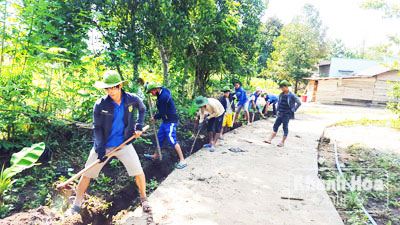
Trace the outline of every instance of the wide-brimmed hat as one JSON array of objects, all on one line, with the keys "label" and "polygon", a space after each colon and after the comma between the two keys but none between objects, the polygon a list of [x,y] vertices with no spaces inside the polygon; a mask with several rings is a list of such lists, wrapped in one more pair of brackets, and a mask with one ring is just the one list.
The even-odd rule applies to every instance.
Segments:
[{"label": "wide-brimmed hat", "polygon": [[286,86],[291,86],[291,83],[286,80],[282,80],[279,84],[279,87]]},{"label": "wide-brimmed hat", "polygon": [[111,70],[109,70],[104,73],[103,80],[101,81],[96,81],[94,85],[95,87],[103,89],[106,88],[108,88],[116,86],[120,84],[126,85],[129,82],[127,81],[122,81],[120,76],[117,71]]},{"label": "wide-brimmed hat", "polygon": [[228,86],[224,86],[222,90],[223,92],[230,91],[231,91],[230,87]]},{"label": "wide-brimmed hat", "polygon": [[208,101],[208,98],[201,96],[197,97],[194,101],[194,105],[198,107],[201,107],[207,105]]},{"label": "wide-brimmed hat", "polygon": [[152,82],[150,83],[148,83],[146,89],[146,93],[148,93],[152,90],[157,88],[161,88],[162,86],[159,84]]}]

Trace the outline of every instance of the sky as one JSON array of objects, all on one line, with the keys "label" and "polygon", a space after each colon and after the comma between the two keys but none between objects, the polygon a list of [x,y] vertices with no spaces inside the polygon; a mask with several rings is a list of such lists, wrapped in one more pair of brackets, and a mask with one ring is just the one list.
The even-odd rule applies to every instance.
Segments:
[{"label": "sky", "polygon": [[383,18],[383,12],[376,10],[369,10],[361,8],[361,3],[366,0],[269,0],[269,4],[267,9],[264,13],[263,21],[270,17],[275,16],[279,18],[285,25],[291,22],[294,16],[301,14],[303,6],[307,3],[314,5],[319,11],[323,26],[327,27],[327,36],[330,40],[341,39],[347,47],[355,48],[363,46],[363,42],[365,42],[365,47],[370,47],[387,42],[387,35],[400,35],[400,19],[391,19]]}]

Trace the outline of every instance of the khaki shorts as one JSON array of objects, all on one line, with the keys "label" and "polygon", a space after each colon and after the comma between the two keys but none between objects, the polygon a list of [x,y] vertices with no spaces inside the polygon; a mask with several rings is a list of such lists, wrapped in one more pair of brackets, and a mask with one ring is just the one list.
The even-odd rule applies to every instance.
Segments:
[{"label": "khaki shorts", "polygon": [[[118,158],[123,164],[128,172],[129,176],[135,176],[141,174],[143,174],[143,170],[138,156],[132,144],[130,144],[125,146],[114,154],[114,156]],[[97,165],[90,170],[82,175],[91,178],[96,178],[105,164],[111,158],[109,157],[105,162],[97,164]],[[85,167],[87,167],[98,159],[98,155],[95,151],[94,148],[92,148],[87,161],[85,165]],[[113,150],[115,148],[108,148],[107,147],[106,152],[107,153]]]}]

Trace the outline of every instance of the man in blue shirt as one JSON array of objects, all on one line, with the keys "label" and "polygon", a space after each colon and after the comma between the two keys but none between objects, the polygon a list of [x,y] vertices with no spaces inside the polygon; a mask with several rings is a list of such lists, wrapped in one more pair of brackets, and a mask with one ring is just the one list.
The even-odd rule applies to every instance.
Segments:
[{"label": "man in blue shirt", "polygon": [[281,143],[278,144],[278,147],[283,147],[287,138],[288,134],[288,124],[290,119],[294,119],[294,114],[300,106],[301,104],[300,100],[298,99],[296,95],[289,91],[288,87],[292,85],[288,81],[284,80],[279,83],[282,92],[279,96],[278,105],[278,115],[276,119],[273,127],[273,131],[269,139],[263,142],[271,144],[272,139],[276,136],[279,126],[283,124],[284,135],[282,139]]},{"label": "man in blue shirt", "polygon": [[236,96],[238,101],[237,106],[237,108],[235,112],[234,124],[236,123],[240,112],[242,108],[245,110],[245,118],[248,122],[249,125],[250,123],[250,118],[248,109],[249,105],[249,101],[246,92],[241,85],[242,84],[238,81],[235,81],[234,84],[235,88],[235,92],[236,93],[232,94]]},{"label": "man in blue shirt", "polygon": [[249,112],[251,108],[256,109],[264,119],[264,116],[259,105],[257,105],[257,101],[260,96],[262,92],[261,87],[257,87],[255,92],[250,95],[250,99],[248,111],[249,109]]},{"label": "man in blue shirt", "polygon": [[[153,96],[157,96],[157,105],[158,113],[154,115],[152,119],[153,123],[156,123],[156,120],[162,120],[162,123],[158,132],[158,136],[160,147],[162,147],[166,138],[168,140],[172,147],[174,147],[179,157],[180,161],[177,165],[178,170],[188,166],[185,160],[180,146],[176,138],[176,130],[178,123],[178,116],[176,113],[175,105],[170,92],[169,89],[165,88],[153,83],[149,84],[147,89],[147,93],[151,93]],[[149,159],[156,159],[160,156],[156,153],[152,155],[146,154],[144,156]]]},{"label": "man in blue shirt", "polygon": [[[139,137],[142,132],[143,121],[145,116],[146,108],[142,101],[135,95],[124,91],[122,87],[125,82],[121,80],[120,75],[115,71],[106,71],[102,82],[97,81],[94,85],[98,88],[104,89],[108,94],[97,100],[94,106],[93,113],[94,146],[91,151],[85,166],[87,167],[98,159],[102,162],[98,164],[90,170],[83,174],[78,184],[75,199],[72,206],[67,210],[66,215],[71,215],[75,213],[79,213],[84,194],[90,182],[91,178],[97,178],[102,168],[109,159],[105,154],[121,144],[132,136]],[[128,172],[129,176],[134,176],[140,193],[140,198],[144,212],[150,212],[151,209],[146,198],[146,180],[137,154],[132,144],[128,143],[114,154],[123,164]],[[133,115],[135,107],[138,111],[138,116],[136,122]]]},{"label": "man in blue shirt", "polygon": [[275,95],[269,94],[265,94],[264,97],[266,102],[266,106],[265,104],[263,111],[264,115],[266,115],[268,111],[269,106],[272,104],[273,108],[273,115],[275,118],[276,114],[276,105],[278,101],[278,99]]}]

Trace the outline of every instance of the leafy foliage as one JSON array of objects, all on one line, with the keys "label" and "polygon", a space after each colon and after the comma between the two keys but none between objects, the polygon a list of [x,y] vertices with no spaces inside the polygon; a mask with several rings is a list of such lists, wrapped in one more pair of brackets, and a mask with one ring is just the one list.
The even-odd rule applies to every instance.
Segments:
[{"label": "leafy foliage", "polygon": [[35,144],[30,147],[24,147],[20,152],[12,154],[11,161],[10,160],[11,166],[4,170],[4,163],[0,175],[0,204],[2,204],[2,197],[4,192],[9,188],[12,183],[11,178],[22,171],[35,165],[35,164],[44,151],[45,147],[44,143],[38,143],[40,144]]}]

